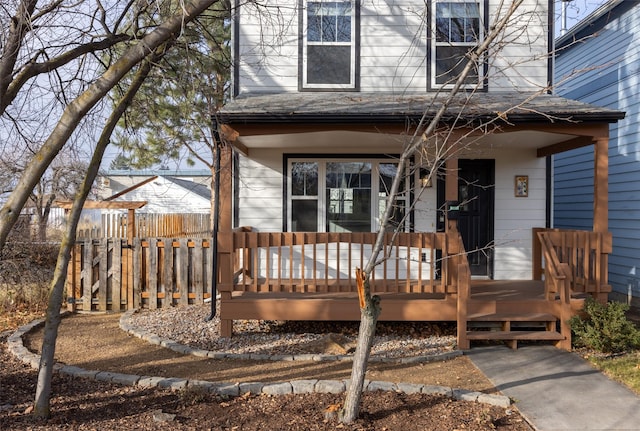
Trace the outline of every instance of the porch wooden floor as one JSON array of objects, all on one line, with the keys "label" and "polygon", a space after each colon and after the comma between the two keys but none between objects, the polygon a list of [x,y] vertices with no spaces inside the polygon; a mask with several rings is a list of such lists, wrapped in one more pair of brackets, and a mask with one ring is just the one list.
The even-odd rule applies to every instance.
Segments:
[{"label": "porch wooden floor", "polygon": [[539,300],[544,299],[544,282],[540,280],[481,280],[471,279],[471,300],[496,301],[533,300]]}]

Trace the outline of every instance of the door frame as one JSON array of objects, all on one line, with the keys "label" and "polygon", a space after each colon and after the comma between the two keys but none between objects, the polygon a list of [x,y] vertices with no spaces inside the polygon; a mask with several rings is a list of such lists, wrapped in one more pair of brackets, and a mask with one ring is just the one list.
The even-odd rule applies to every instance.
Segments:
[{"label": "door frame", "polygon": [[[483,248],[486,255],[486,264],[485,269],[480,272],[472,270],[472,276],[493,279],[494,273],[494,251],[491,245],[494,241],[495,237],[494,227],[495,213],[495,159],[460,159],[457,161],[458,169],[456,175],[438,175],[437,188],[437,203],[438,207],[436,225],[438,231],[445,231],[446,217],[445,218],[446,210],[445,206],[453,204],[445,200],[445,187],[446,181],[454,178],[458,183],[457,191],[458,195],[458,200],[461,199],[460,194],[460,187],[465,176],[465,165],[469,168],[476,166],[474,169],[482,169],[486,179],[484,186],[485,195],[484,206],[480,209],[485,213],[481,216],[485,221],[483,226],[476,225],[477,232],[481,232],[486,235],[481,239],[487,241],[484,245],[478,244],[478,246]],[[465,236],[466,229],[461,228],[459,219],[458,222],[458,228],[463,238],[463,242],[467,243]],[[457,214],[457,218],[465,217],[464,213],[461,212]]]}]

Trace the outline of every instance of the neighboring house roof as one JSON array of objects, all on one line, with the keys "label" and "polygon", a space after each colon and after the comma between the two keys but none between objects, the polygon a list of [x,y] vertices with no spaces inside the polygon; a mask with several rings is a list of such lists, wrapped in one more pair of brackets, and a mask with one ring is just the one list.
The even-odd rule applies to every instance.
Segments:
[{"label": "neighboring house roof", "polygon": [[164,178],[169,181],[187,190],[208,200],[211,200],[211,190],[206,186],[202,184],[196,183],[192,181],[185,180],[170,176],[165,176]]},{"label": "neighboring house roof", "polygon": [[[271,123],[286,122],[290,123],[319,122],[344,123],[351,122],[405,122],[408,118],[417,120],[424,114],[433,115],[448,96],[446,92],[403,95],[343,92],[310,92],[308,93],[286,93],[239,97],[227,103],[220,114],[221,121],[228,124],[247,123]],[[514,92],[480,93],[461,93],[454,98],[443,120],[487,121],[501,115],[511,124],[530,122],[548,122],[556,120],[614,122],[625,117],[623,112],[547,94],[537,95]]]},{"label": "neighboring house roof", "polygon": [[131,169],[111,169],[104,172],[101,176],[107,177],[116,176],[142,176],[146,177],[155,176],[167,176],[169,175],[175,177],[197,177],[202,176],[204,177],[211,176],[211,172],[206,169],[187,169],[179,170],[157,169],[145,169],[141,170]]}]

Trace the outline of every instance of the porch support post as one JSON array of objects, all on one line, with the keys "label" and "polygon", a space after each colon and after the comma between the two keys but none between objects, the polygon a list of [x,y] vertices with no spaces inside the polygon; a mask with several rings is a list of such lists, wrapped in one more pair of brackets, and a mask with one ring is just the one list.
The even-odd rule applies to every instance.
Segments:
[{"label": "porch support post", "polygon": [[219,228],[221,232],[230,232],[232,229],[232,203],[233,199],[232,178],[232,168],[233,164],[232,149],[230,145],[225,145],[220,148],[221,153],[220,174],[220,197]]},{"label": "porch support post", "polygon": [[[220,309],[222,314],[223,302],[231,300],[231,295],[233,280],[233,267],[232,226],[233,222],[232,213],[233,192],[232,185],[232,168],[233,164],[232,149],[230,145],[218,146],[218,151],[220,151],[219,184],[219,206],[218,210],[219,220],[219,233],[217,238],[218,246],[216,248],[218,253],[217,260],[218,281],[220,288]],[[232,337],[233,320],[220,318],[220,337]],[[212,305],[216,302],[216,298],[212,296]],[[212,290],[212,295],[217,293]]]},{"label": "porch support post", "polygon": [[594,147],[594,198],[593,229],[594,232],[608,232],[608,226],[608,153],[609,141],[608,137],[602,137],[595,140]]},{"label": "porch support post", "polygon": [[[458,159],[454,157],[450,157],[446,162],[445,187],[445,201],[458,201]],[[447,216],[446,231],[448,231],[452,228],[457,229],[457,221],[448,219],[447,207],[444,212]]]}]

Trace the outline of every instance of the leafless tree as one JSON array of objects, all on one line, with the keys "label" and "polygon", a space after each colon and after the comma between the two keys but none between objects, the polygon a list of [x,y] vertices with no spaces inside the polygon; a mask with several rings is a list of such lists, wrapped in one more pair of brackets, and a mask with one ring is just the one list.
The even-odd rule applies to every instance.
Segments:
[{"label": "leafless tree", "polygon": [[[23,134],[26,120],[20,122],[23,111],[27,111],[32,125],[40,118],[55,118],[52,128],[36,129],[45,136],[21,175],[0,211],[0,249],[4,246],[7,235],[32,191],[55,157],[78,130],[81,122],[115,85],[158,47],[181,32],[181,28],[219,0],[198,0],[188,4],[176,3],[176,14],[167,20],[150,21],[147,16],[153,16],[154,2],[112,2],[108,5],[98,1],[67,2],[60,0],[48,3],[38,8],[38,2],[34,0],[23,0],[2,7],[3,38],[2,43],[3,54],[0,63],[0,115],[11,139],[15,140]],[[32,100],[58,100],[60,105],[41,102],[49,111],[41,111],[34,121],[34,111],[24,104]],[[111,58],[105,50],[121,43],[126,44],[121,55]],[[46,82],[55,84],[49,94],[41,83],[44,78]],[[144,13],[147,17],[144,27],[140,25]]]},{"label": "leafless tree", "polygon": [[[84,119],[124,77],[138,67],[137,73],[103,128],[85,177],[75,197],[67,230],[60,249],[49,300],[34,412],[37,417],[49,416],[50,386],[64,282],[80,212],[94,180],[113,129],[158,57],[193,19],[220,0],[194,0],[190,3],[172,2],[174,13],[160,17],[154,13],[156,2],[142,2],[131,0],[126,2],[76,1],[55,0],[42,4],[36,0],[5,2],[0,8],[0,41],[2,52],[0,63],[0,128],[5,145],[10,142],[17,151],[32,145],[32,154],[0,210],[0,250],[4,247],[8,233],[32,192],[56,157],[79,129]],[[119,49],[107,52],[117,45]],[[53,118],[50,125],[46,118]]]},{"label": "leafless tree", "polygon": [[[454,121],[453,126],[443,127],[443,121],[451,104],[465,102],[465,97],[457,97],[466,82],[467,77],[489,52],[495,58],[506,41],[519,39],[526,34],[526,17],[517,14],[524,0],[514,0],[499,9],[491,24],[487,33],[476,48],[468,52],[466,63],[460,64],[459,74],[452,80],[453,86],[447,94],[439,100],[440,105],[433,111],[429,110],[423,115],[412,136],[404,144],[403,149],[398,161],[399,166],[409,170],[407,161],[418,154],[432,166],[431,175],[435,175],[439,167],[445,166],[447,161],[457,155],[461,148],[468,147],[469,143],[461,144],[464,137],[472,136],[475,132],[466,132],[463,137],[456,130],[466,129],[469,125]],[[351,423],[358,417],[368,360],[373,342],[378,317],[380,313],[380,298],[370,292],[370,277],[376,266],[387,257],[383,253],[384,238],[394,210],[394,203],[398,195],[401,182],[409,173],[395,176],[388,194],[386,207],[372,252],[364,268],[358,271],[357,275],[361,296],[361,320],[353,363],[351,377],[340,418],[342,422]],[[501,115],[497,115],[495,119],[472,129],[490,131],[492,125]],[[525,20],[515,26],[518,20]],[[437,135],[441,139],[434,139]]]}]

